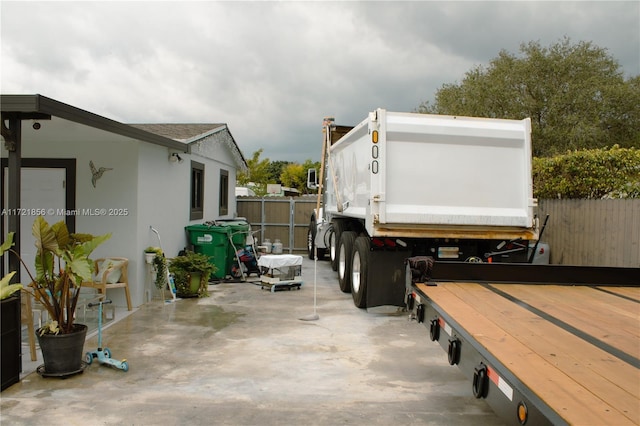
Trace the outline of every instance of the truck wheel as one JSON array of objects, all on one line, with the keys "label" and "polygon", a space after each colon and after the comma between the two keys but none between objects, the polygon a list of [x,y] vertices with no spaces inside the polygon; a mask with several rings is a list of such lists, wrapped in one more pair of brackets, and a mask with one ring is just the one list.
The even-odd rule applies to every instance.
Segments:
[{"label": "truck wheel", "polygon": [[351,271],[354,243],[356,239],[356,233],[352,231],[346,231],[341,234],[338,255],[338,271],[339,285],[342,292],[349,293],[351,290]]},{"label": "truck wheel", "polygon": [[352,259],[352,278],[351,283],[353,300],[356,307],[361,308],[366,308],[367,306],[366,300],[367,286],[368,268],[370,248],[369,238],[360,235],[355,241]]},{"label": "truck wheel", "polygon": [[315,245],[314,241],[315,237],[314,237],[312,229],[313,229],[314,222],[311,222],[310,226],[309,227],[307,237],[307,241],[308,257],[310,260],[314,260],[314,253]]},{"label": "truck wheel", "polygon": [[336,271],[338,262],[338,243],[335,231],[331,230],[329,237],[329,252],[332,270]]},{"label": "truck wheel", "polygon": [[[307,239],[308,257],[311,261],[315,259],[315,253],[316,249],[315,245],[315,241],[317,230],[316,222],[314,217],[312,217],[309,227],[308,232]],[[324,258],[325,253],[327,249],[321,248],[317,248],[317,256],[319,260]]]},{"label": "truck wheel", "polygon": [[332,231],[329,238],[330,244],[330,255],[332,270],[337,271],[338,269],[338,262],[339,256],[340,240],[343,229],[342,223],[338,221],[334,221],[332,224]]}]

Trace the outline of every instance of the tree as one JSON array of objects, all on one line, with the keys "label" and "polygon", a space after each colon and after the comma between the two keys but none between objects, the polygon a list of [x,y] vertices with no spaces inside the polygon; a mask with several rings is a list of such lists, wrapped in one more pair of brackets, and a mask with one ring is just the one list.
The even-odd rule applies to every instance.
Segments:
[{"label": "tree", "polygon": [[263,151],[264,150],[260,149],[258,151],[254,152],[252,158],[247,161],[248,171],[245,173],[240,171],[237,175],[237,184],[240,186],[248,186],[251,182],[253,191],[259,196],[266,194],[266,184],[269,183],[269,171],[270,161],[268,158],[263,160],[259,159]]},{"label": "tree", "polygon": [[263,150],[259,149],[258,151],[254,152],[252,158],[247,161],[248,169],[246,173],[239,172],[237,176],[237,182],[238,186],[250,186],[257,196],[264,196],[267,192],[267,184],[278,183],[284,186],[298,189],[302,195],[303,194],[314,192],[307,189],[306,185],[307,169],[314,168],[319,170],[320,166],[320,162],[313,162],[308,159],[302,165],[287,161],[276,161],[272,162],[268,159],[260,159]]},{"label": "tree", "polygon": [[281,180],[281,176],[283,172],[287,166],[294,163],[286,161],[274,161],[268,166],[269,178],[269,183],[275,183],[282,184],[287,187]]},{"label": "tree", "polygon": [[283,186],[298,189],[302,194],[306,187],[306,171],[301,164],[292,163],[286,166],[282,171],[280,176],[280,180]]},{"label": "tree", "polygon": [[319,170],[320,166],[320,162],[313,162],[308,158],[302,165],[295,163],[288,164],[283,170],[280,176],[281,185],[297,189],[302,194],[316,193],[316,190],[311,190],[306,186],[307,180],[307,171],[310,169],[314,169]]},{"label": "tree", "polygon": [[587,42],[571,43],[569,37],[546,48],[535,42],[520,45],[521,58],[504,50],[486,67],[478,66],[467,72],[461,84],[445,84],[436,92],[435,103],[426,102],[417,107],[418,112],[440,114],[519,119],[531,116],[532,126],[533,152],[535,156],[549,156],[576,149],[600,148],[617,144],[622,147],[640,146],[640,76],[635,76],[625,81],[618,62],[609,55],[606,50]]}]

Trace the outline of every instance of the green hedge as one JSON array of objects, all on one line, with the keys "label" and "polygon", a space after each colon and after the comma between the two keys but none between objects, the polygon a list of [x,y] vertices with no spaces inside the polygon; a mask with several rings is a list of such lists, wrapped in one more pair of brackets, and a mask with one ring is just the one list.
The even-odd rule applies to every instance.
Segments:
[{"label": "green hedge", "polygon": [[541,199],[568,198],[596,199],[605,198],[640,198],[640,150],[633,148],[623,148],[615,145],[611,148],[572,151],[558,156],[533,159],[533,171],[534,197]]}]

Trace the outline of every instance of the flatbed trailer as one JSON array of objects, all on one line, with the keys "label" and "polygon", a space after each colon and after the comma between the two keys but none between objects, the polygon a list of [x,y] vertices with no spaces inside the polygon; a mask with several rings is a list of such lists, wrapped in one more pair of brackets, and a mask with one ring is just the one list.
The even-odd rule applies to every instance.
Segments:
[{"label": "flatbed trailer", "polygon": [[[640,268],[630,268],[624,272],[625,286],[565,282],[550,284],[497,281],[443,281],[435,279],[420,283],[408,283],[407,303],[411,317],[429,328],[429,338],[442,346],[451,365],[457,365],[470,380],[470,390],[476,398],[484,398],[495,412],[510,424],[545,425],[636,425],[640,424]],[[576,276],[588,277],[583,268]],[[595,276],[602,269],[594,268]]]}]

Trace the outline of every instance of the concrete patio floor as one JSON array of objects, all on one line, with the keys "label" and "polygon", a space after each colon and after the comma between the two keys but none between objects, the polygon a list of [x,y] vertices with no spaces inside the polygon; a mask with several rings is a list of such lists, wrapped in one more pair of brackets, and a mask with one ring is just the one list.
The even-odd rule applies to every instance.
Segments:
[{"label": "concrete patio floor", "polygon": [[[446,354],[438,345],[430,341],[425,326],[408,321],[407,313],[391,315],[374,314],[354,308],[350,295],[339,291],[336,275],[327,261],[312,262],[305,257],[303,264],[304,284],[300,290],[270,292],[253,283],[223,283],[210,286],[210,298],[180,300],[170,304],[155,300],[122,317],[104,330],[103,340],[117,359],[126,358],[131,366],[127,373],[94,363],[81,374],[65,379],[40,377],[35,371],[0,394],[0,423],[16,425],[295,425],[503,425],[486,403],[473,397],[470,384],[457,368],[448,364]],[[313,291],[314,275],[317,279],[317,309],[319,321],[302,321],[298,319],[313,313]],[[85,350],[96,349],[97,337],[87,338]]]}]

